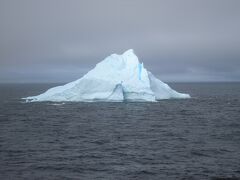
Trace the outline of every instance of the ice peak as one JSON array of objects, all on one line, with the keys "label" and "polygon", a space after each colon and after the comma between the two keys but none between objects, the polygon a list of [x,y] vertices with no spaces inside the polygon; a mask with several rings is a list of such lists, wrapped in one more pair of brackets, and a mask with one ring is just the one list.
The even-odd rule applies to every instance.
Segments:
[{"label": "ice peak", "polygon": [[136,64],[136,66],[139,62],[138,58],[134,52],[134,50],[132,49],[130,49],[126,51],[122,54],[122,56],[124,60],[127,64]]},{"label": "ice peak", "polygon": [[136,56],[133,49],[130,49],[126,51],[122,54],[125,56],[130,56],[135,55]]}]

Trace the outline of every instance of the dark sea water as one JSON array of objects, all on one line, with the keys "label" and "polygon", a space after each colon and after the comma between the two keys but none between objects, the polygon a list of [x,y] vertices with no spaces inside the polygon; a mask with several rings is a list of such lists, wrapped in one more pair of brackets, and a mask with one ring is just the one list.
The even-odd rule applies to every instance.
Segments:
[{"label": "dark sea water", "polygon": [[0,180],[11,179],[71,179],[136,180],[199,179],[240,179],[240,83],[177,83],[170,85],[177,90],[191,94],[192,99],[178,100],[164,100],[157,103],[54,103],[47,102],[43,103],[23,103],[20,98],[41,93],[57,84],[18,84],[0,85]]}]

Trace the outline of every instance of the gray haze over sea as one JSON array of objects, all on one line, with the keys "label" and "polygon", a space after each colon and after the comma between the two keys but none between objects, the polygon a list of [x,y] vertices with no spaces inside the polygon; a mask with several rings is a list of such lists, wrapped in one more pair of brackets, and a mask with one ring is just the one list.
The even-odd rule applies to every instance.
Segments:
[{"label": "gray haze over sea", "polygon": [[240,0],[234,0],[109,0],[41,0],[37,1],[29,0],[0,0],[0,83],[59,82],[69,82],[80,77],[88,72],[96,64],[112,53],[122,53],[129,49],[134,49],[136,54],[147,69],[160,79],[164,81],[174,82],[219,81],[240,81],[240,19]]},{"label": "gray haze over sea", "polygon": [[57,84],[0,84],[0,179],[77,179],[132,180],[147,179],[151,180],[168,179],[240,179],[240,83],[171,83],[170,86],[181,92],[189,93],[192,97],[191,99],[173,100],[165,100],[155,103],[56,103],[50,102],[24,103],[20,98],[41,93]]}]

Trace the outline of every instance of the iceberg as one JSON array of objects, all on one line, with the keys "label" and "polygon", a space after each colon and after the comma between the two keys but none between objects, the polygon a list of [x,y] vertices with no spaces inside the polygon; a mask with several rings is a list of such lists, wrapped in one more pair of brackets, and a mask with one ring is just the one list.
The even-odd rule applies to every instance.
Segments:
[{"label": "iceberg", "polygon": [[155,77],[151,72],[147,71],[143,64],[139,62],[138,58],[132,49],[130,49],[121,55],[113,54],[109,56],[99,63],[91,70],[81,78],[77,80],[61,86],[54,87],[39,95],[23,98],[28,102],[48,101],[57,102],[71,101],[76,102],[91,102],[100,101],[113,102],[136,101],[148,101],[153,102],[164,99],[177,98],[190,98],[190,95],[186,94],[180,93],[172,89],[165,83]]}]

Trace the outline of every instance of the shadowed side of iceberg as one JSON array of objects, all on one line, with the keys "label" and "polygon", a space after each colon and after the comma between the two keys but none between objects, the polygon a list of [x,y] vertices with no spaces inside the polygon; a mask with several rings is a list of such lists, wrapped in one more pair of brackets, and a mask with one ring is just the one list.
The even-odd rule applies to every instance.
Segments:
[{"label": "shadowed side of iceberg", "polygon": [[109,101],[116,102],[120,102],[124,101],[124,96],[122,84],[117,84],[113,91],[107,99]]},{"label": "shadowed side of iceberg", "polygon": [[155,97],[156,100],[169,99],[173,98],[178,99],[190,98],[190,95],[188,94],[180,93],[174,90],[168,85],[155,77],[151,72],[148,72],[148,74],[150,81],[151,89],[154,93]]}]

